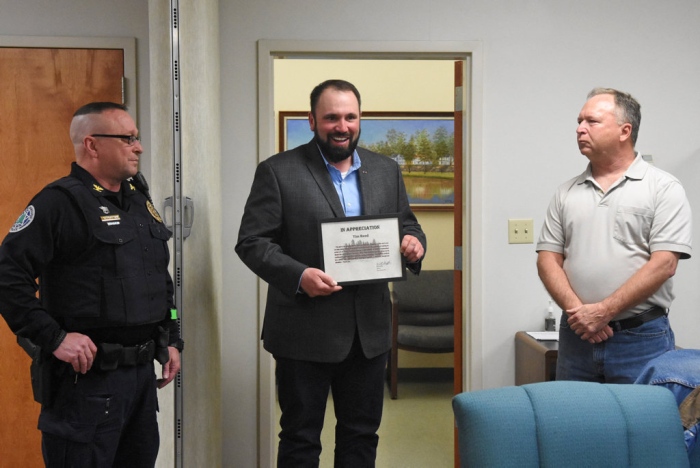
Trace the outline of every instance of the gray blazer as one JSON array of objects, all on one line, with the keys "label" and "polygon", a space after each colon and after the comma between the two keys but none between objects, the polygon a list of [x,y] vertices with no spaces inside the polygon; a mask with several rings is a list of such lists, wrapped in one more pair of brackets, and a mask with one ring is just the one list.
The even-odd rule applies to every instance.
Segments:
[{"label": "gray blazer", "polygon": [[[339,362],[347,356],[357,328],[364,353],[369,359],[390,350],[390,301],[387,283],[344,286],[343,290],[328,296],[311,298],[297,290],[303,270],[308,267],[321,268],[318,225],[319,220],[345,216],[342,206],[318,147],[313,140],[307,144],[271,157],[258,165],[242,219],[235,250],[244,263],[269,285],[262,336],[265,349],[277,357],[318,362]],[[417,237],[426,249],[426,238],[410,208],[399,166],[393,159],[357,147],[362,164],[359,170],[359,182],[364,215],[399,214],[403,225],[403,233]],[[408,267],[416,274],[421,270],[419,263]]]}]

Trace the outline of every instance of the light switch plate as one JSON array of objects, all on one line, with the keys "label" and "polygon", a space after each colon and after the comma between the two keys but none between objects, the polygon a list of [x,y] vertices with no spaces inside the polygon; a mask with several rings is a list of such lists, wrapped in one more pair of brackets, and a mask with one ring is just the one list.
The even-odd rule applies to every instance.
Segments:
[{"label": "light switch plate", "polygon": [[508,240],[509,244],[520,244],[533,243],[533,219],[508,219]]}]

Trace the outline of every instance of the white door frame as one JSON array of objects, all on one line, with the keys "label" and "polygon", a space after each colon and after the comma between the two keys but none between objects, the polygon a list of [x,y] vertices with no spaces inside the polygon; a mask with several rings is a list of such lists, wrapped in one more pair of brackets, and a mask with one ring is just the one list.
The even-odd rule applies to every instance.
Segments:
[{"label": "white door frame", "polygon": [[[327,59],[438,59],[463,60],[466,64],[464,103],[464,182],[462,255],[463,277],[463,315],[464,331],[463,362],[465,367],[463,385],[464,391],[480,389],[483,384],[482,359],[482,262],[480,254],[482,242],[482,103],[483,85],[482,44],[477,41],[417,41],[385,42],[363,41],[304,41],[260,40],[258,44],[258,162],[276,153],[274,102],[274,58],[281,57]],[[262,342],[258,350],[258,442],[258,467],[275,467],[276,426],[274,360],[262,347]],[[260,332],[263,321],[266,285],[259,279],[258,323]]]}]

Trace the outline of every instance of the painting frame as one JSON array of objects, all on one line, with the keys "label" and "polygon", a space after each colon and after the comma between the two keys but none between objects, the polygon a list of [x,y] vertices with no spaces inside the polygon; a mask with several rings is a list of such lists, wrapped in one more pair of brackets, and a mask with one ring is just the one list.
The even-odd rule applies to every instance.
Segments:
[{"label": "painting frame", "polygon": [[[420,112],[368,111],[362,113],[362,136],[360,145],[396,160],[401,165],[410,204],[413,211],[452,211],[454,207],[454,112]],[[411,138],[424,130],[428,134],[440,126],[448,127],[447,139],[452,142],[449,155],[429,161],[420,158],[416,164],[411,164],[413,160],[405,159],[399,154],[390,155],[381,150],[383,141],[376,141],[387,126]],[[278,111],[278,141],[279,153],[308,142],[313,136],[309,128],[308,119],[309,112],[303,111]],[[418,198],[425,194],[431,198]],[[426,188],[425,183],[435,187]],[[373,139],[367,143],[367,138]],[[418,173],[422,168],[423,174]],[[431,143],[436,144],[433,139]]]}]

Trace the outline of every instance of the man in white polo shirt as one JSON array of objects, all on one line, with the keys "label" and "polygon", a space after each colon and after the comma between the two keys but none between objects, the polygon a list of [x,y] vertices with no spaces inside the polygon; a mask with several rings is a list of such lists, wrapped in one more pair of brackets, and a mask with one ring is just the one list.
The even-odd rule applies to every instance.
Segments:
[{"label": "man in white polo shirt", "polygon": [[691,211],[683,188],[676,178],[648,163],[635,150],[641,116],[639,103],[630,95],[613,89],[597,88],[590,92],[578,118],[577,139],[580,152],[591,161],[584,173],[559,186],[549,206],[537,246],[539,276],[553,299],[564,311],[561,322],[557,370],[557,380],[581,380],[614,383],[633,383],[648,361],[675,347],[675,341],[667,316],[673,298],[672,279],[679,259],[689,258],[691,253]]}]

